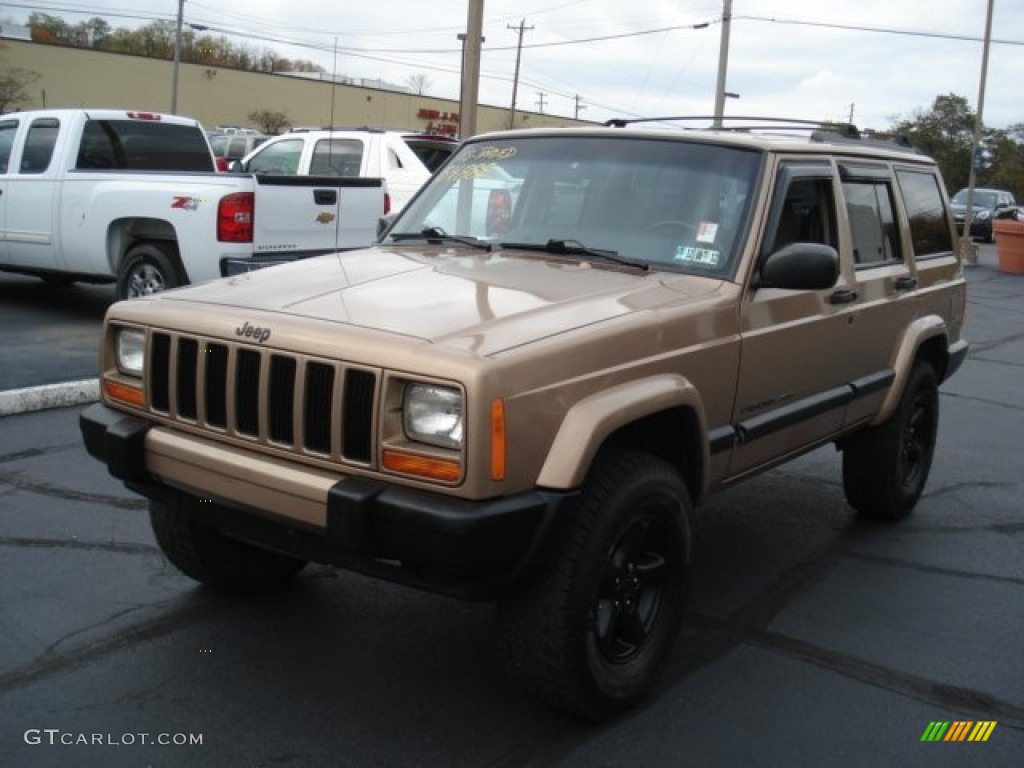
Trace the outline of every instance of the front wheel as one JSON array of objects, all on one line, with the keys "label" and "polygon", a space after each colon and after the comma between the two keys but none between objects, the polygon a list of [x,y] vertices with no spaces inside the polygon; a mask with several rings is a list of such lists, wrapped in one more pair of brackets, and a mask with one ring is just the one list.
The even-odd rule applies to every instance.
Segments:
[{"label": "front wheel", "polygon": [[174,244],[162,241],[152,241],[138,244],[129,249],[121,263],[117,276],[116,295],[118,300],[142,297],[180,286],[184,282],[180,274],[178,253]]},{"label": "front wheel", "polygon": [[649,692],[676,638],[685,606],[689,565],[691,502],[685,484],[672,466],[657,458],[632,451],[606,454],[594,466],[566,526],[541,572],[523,591],[499,603],[499,642],[509,671],[516,680],[557,709],[590,719],[603,720],[634,705]]},{"label": "front wheel", "polygon": [[939,406],[937,377],[932,366],[919,361],[912,370],[896,409],[885,422],[851,437],[843,447],[843,485],[848,502],[862,518],[882,522],[899,520],[909,515],[922,493],[930,471],[937,435]]},{"label": "front wheel", "polygon": [[200,500],[181,495],[175,495],[165,501],[150,501],[151,524],[158,544],[169,561],[186,575],[213,589],[228,592],[259,591],[283,586],[305,566],[306,562],[232,538],[187,513],[185,507],[190,504],[200,504]]}]

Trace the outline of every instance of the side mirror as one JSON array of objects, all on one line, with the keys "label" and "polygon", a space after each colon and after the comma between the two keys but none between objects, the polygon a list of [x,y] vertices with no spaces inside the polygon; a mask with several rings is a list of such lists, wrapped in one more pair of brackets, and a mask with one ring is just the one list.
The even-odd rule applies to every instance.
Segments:
[{"label": "side mirror", "polygon": [[231,161],[228,165],[228,172],[235,173],[240,173],[244,172],[242,162],[236,159]]},{"label": "side mirror", "polygon": [[397,217],[398,213],[390,213],[378,218],[377,227],[377,239],[382,240],[386,233],[390,228]]},{"label": "side mirror", "polygon": [[797,243],[790,244],[771,254],[765,259],[760,268],[760,278],[756,287],[761,288],[770,287],[793,290],[823,290],[831,288],[836,284],[839,276],[839,259],[837,251],[831,246],[813,243]]}]

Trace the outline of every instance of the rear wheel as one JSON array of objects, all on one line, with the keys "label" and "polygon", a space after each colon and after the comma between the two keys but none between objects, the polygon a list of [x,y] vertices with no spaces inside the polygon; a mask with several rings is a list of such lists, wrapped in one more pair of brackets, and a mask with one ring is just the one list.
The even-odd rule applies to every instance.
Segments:
[{"label": "rear wheel", "polygon": [[128,250],[118,270],[116,292],[117,299],[138,298],[182,285],[184,281],[179,268],[180,262],[176,246],[172,243],[161,241],[139,243]]},{"label": "rear wheel", "polygon": [[594,720],[606,719],[635,704],[650,691],[677,635],[685,603],[689,564],[691,500],[680,476],[667,462],[641,453],[609,453],[596,463],[566,527],[542,572],[525,590],[499,604],[500,644],[508,669],[517,681],[558,709]]},{"label": "rear wheel", "polygon": [[185,506],[198,500],[182,496],[173,496],[168,501],[150,501],[151,523],[157,542],[168,560],[186,575],[213,589],[232,592],[266,590],[284,585],[306,565],[304,561],[228,537],[215,528],[203,523],[186,513]]},{"label": "rear wheel", "polygon": [[930,471],[937,435],[939,406],[937,377],[933,368],[925,362],[918,362],[910,374],[900,401],[892,415],[883,423],[851,437],[843,447],[843,482],[846,499],[862,518],[878,521],[896,521],[909,515],[922,493]]}]

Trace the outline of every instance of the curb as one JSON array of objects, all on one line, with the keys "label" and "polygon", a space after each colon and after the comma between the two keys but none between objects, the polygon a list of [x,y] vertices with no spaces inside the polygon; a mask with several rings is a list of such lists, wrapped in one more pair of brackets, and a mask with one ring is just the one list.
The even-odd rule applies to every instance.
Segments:
[{"label": "curb", "polygon": [[99,399],[99,388],[98,379],[83,380],[0,392],[0,417],[22,413],[89,403]]}]

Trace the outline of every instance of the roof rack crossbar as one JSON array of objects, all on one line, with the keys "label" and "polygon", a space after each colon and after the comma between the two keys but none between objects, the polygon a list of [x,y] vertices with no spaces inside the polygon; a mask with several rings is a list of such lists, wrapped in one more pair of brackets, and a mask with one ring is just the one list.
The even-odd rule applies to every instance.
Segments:
[{"label": "roof rack crossbar", "polygon": [[[605,127],[625,127],[632,124],[649,122],[718,121],[724,124],[711,127],[716,130],[736,131],[767,130],[787,128],[796,129],[806,128],[830,130],[845,136],[856,137],[860,135],[856,126],[850,123],[840,123],[824,120],[813,120],[764,116],[745,116],[733,115],[720,117],[704,115],[700,116],[688,115],[684,116],[667,116],[644,118],[615,118],[605,121]],[[766,125],[725,125],[724,123],[752,122],[753,120]]]}]

